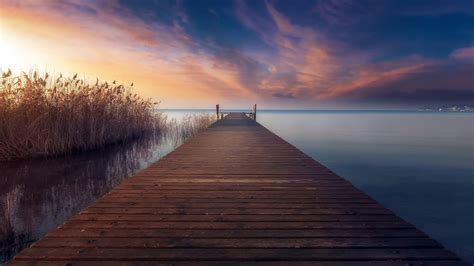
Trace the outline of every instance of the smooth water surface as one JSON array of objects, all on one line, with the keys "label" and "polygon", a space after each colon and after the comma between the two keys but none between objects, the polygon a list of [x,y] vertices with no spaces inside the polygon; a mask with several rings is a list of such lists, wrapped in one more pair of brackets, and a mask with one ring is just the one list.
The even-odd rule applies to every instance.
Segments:
[{"label": "smooth water surface", "polygon": [[[266,111],[258,111],[257,120],[271,130],[351,182],[356,186],[470,262],[474,262],[474,174],[474,113],[377,112],[345,111]],[[91,203],[128,177],[149,165],[173,149],[176,145],[163,138],[146,138],[123,145],[112,146],[99,151],[56,158],[0,163],[0,263],[8,258]],[[166,110],[170,118],[181,119],[192,110]],[[214,113],[214,110],[200,110],[193,113]]]},{"label": "smooth water surface", "polygon": [[474,113],[401,112],[327,111],[260,111],[256,117],[260,123],[349,181],[403,218],[434,238],[466,260],[474,264]]}]

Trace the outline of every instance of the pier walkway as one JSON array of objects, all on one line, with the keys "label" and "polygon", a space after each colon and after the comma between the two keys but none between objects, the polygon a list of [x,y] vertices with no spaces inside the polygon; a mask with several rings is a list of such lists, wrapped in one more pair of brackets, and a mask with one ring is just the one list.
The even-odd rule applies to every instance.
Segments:
[{"label": "pier walkway", "polygon": [[34,262],[63,265],[89,264],[96,265],[137,264],[162,265],[238,264],[290,265],[299,263],[305,265],[467,265],[455,255],[412,225],[403,220],[340,177],[253,120],[240,113],[231,113],[151,166],[126,181],[16,256],[10,263],[28,265]]}]

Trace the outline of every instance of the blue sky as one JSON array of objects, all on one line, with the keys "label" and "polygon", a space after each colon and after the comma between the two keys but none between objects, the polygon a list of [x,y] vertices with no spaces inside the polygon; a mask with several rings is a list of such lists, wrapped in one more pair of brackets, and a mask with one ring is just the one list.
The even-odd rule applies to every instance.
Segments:
[{"label": "blue sky", "polygon": [[[6,27],[22,29],[10,34],[17,39],[33,43],[27,48],[32,55],[24,59],[25,64],[45,65],[56,70],[136,83],[143,94],[162,101],[170,107],[204,107],[217,102],[236,107],[257,102],[269,107],[300,108],[414,108],[423,106],[459,104],[474,105],[474,1],[362,1],[340,0],[312,1],[307,0],[243,1],[98,1],[28,1],[16,2],[1,0],[6,8],[2,11],[4,39],[12,39]],[[57,49],[45,49],[40,43],[53,43]],[[14,48],[4,40],[3,50]],[[35,53],[51,54],[45,59]],[[69,53],[72,41],[75,51]],[[60,35],[73,37],[61,39]],[[29,58],[37,58],[34,63]]]}]

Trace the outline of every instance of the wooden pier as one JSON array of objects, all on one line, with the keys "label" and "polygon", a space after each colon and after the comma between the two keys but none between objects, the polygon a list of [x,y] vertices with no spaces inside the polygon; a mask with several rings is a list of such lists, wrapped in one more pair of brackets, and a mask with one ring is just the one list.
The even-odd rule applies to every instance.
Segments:
[{"label": "wooden pier", "polygon": [[282,265],[298,264],[307,265],[468,265],[455,255],[412,225],[403,220],[340,177],[302,152],[242,113],[230,113],[151,166],[121,184],[75,216],[17,255],[10,264],[24,264],[39,263],[65,265],[85,264],[98,265],[134,264],[167,265],[249,264]]}]

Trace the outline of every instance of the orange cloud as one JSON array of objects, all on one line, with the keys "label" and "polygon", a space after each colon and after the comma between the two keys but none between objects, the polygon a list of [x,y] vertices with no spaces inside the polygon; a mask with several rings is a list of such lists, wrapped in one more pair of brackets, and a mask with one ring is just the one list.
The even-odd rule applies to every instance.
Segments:
[{"label": "orange cloud", "polygon": [[[265,63],[271,66],[271,75],[267,76],[262,86],[274,96],[280,99],[309,98],[315,101],[330,101],[348,93],[352,91],[364,90],[369,87],[376,90],[378,86],[394,82],[416,73],[434,62],[415,56],[389,61],[373,63],[371,54],[350,53],[344,50],[344,46],[331,42],[314,30],[308,27],[299,26],[292,23],[270,4],[266,1],[266,6],[270,15],[276,26],[277,30],[273,33],[272,42],[278,52],[277,57]],[[469,51],[463,51],[464,57]]]},{"label": "orange cloud", "polygon": [[278,56],[277,61],[271,62],[274,67],[272,72],[273,76],[269,77],[266,83],[267,88],[278,91],[279,95],[285,95],[289,94],[298,96],[305,96],[312,95],[316,98],[318,94],[325,91],[335,78],[336,80],[342,64],[341,59],[331,53],[329,43],[314,30],[293,24],[267,2],[267,8],[278,29],[273,36],[273,42],[276,46],[278,51]]},{"label": "orange cloud", "polygon": [[368,64],[355,69],[353,76],[348,81],[336,84],[324,93],[319,95],[318,98],[323,99],[330,99],[349,92],[360,89],[365,89],[369,87],[373,88],[377,88],[377,85],[381,85],[396,81],[408,75],[416,73],[431,64],[431,62],[417,57],[411,57],[397,60],[373,64]]},{"label": "orange cloud", "polygon": [[134,82],[134,86],[142,95],[163,101],[165,107],[209,107],[222,100],[238,97],[247,103],[258,97],[252,90],[241,84],[237,71],[229,67],[216,67],[217,63],[215,58],[204,53],[197,53],[190,50],[191,37],[184,33],[177,25],[167,26],[155,23],[151,26],[123,10],[124,16],[116,15],[118,7],[113,2],[102,5],[79,2],[35,1],[18,3],[7,1],[2,3],[0,28],[1,34],[0,45],[2,58],[0,65],[3,69],[12,68],[17,71],[29,70],[33,66],[50,71],[70,74],[77,73],[91,79],[115,80],[127,84]]}]

